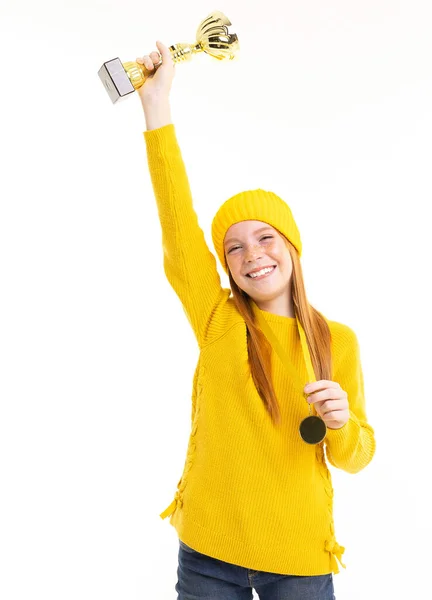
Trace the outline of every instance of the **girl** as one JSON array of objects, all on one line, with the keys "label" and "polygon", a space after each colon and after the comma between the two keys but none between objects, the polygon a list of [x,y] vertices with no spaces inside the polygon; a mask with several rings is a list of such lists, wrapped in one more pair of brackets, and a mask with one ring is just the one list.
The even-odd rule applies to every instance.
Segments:
[{"label": "girl", "polygon": [[227,200],[219,209],[212,223],[212,238],[217,255],[230,280],[230,289],[222,289],[214,255],[209,251],[194,210],[188,180],[170,114],[169,95],[175,69],[168,47],[157,41],[158,51],[138,59],[151,73],[139,91],[147,128],[144,133],[148,163],[162,229],[165,274],[182,303],[199,345],[200,353],[193,381],[191,430],[185,466],[173,501],[160,517],[169,517],[179,537],[177,600],[218,598],[222,600],[251,599],[255,588],[261,600],[280,598],[334,600],[333,573],[338,573],[344,549],[336,540],[332,511],[333,488],[325,457],[333,466],[355,474],[368,465],[375,452],[374,430],[367,422],[359,347],[355,333],[345,325],[327,319],[307,302],[300,261],[302,246],[299,232],[289,206],[274,193],[259,189],[242,192]]}]

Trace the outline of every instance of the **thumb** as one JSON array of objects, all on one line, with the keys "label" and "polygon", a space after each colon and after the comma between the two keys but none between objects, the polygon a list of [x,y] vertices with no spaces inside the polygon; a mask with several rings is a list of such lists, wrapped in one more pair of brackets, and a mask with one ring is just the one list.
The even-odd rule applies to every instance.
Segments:
[{"label": "thumb", "polygon": [[160,40],[156,41],[156,45],[162,57],[162,62],[165,64],[169,64],[170,62],[173,66],[174,64],[171,53],[168,47],[164,45]]}]

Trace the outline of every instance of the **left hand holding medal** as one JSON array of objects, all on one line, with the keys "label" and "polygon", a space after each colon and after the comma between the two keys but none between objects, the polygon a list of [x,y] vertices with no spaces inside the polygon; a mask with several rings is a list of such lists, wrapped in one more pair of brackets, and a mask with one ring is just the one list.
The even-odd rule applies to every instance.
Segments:
[{"label": "left hand holding medal", "polygon": [[350,415],[347,393],[341,387],[339,383],[327,380],[321,380],[309,384],[304,388],[304,392],[308,394],[307,401],[310,404],[314,404],[317,413],[323,420],[329,429],[339,429],[348,422]]}]

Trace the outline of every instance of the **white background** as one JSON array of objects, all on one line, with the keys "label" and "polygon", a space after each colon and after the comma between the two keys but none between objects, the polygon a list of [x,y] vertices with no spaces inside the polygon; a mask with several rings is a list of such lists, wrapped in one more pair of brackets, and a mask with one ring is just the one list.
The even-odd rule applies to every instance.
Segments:
[{"label": "white background", "polygon": [[[153,50],[157,38],[168,44],[194,41],[198,23],[216,8],[228,15],[242,48],[237,61],[219,62],[203,54],[177,67],[171,95],[173,120],[188,171],[196,210],[211,250],[210,222],[222,202],[238,191],[260,187],[276,192],[290,204],[302,235],[304,250],[302,261],[309,301],[329,318],[351,325],[360,340],[369,420],[376,432],[377,452],[372,464],[355,476],[333,469],[336,533],[348,568],[335,577],[336,598],[342,600],[427,597],[430,580],[431,497],[426,485],[430,477],[430,258],[430,236],[432,97],[430,22],[425,3],[389,0],[231,1],[214,5],[200,1],[155,3],[93,0],[23,2],[1,0],[0,27],[1,75],[0,356],[0,595],[2,599],[87,600],[175,600],[178,541],[175,530],[158,516],[172,501],[183,468],[190,429],[191,389],[198,348],[180,302],[163,275],[161,233],[146,161],[143,114],[137,93],[113,106],[97,74],[102,63],[118,56],[124,63]],[[219,266],[223,286],[228,287],[228,278]]]}]

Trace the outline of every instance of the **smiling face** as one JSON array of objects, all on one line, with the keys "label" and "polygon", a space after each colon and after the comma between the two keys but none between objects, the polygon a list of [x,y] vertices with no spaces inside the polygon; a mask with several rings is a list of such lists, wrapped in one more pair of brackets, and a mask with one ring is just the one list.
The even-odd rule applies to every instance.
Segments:
[{"label": "smiling face", "polygon": [[[247,220],[236,223],[229,228],[224,239],[224,248],[228,267],[237,286],[250,296],[262,310],[286,316],[294,316],[291,288],[292,270],[292,259],[287,245],[284,238],[276,229],[264,222],[255,220]],[[249,273],[266,267],[272,267],[272,271],[252,278]]]}]

